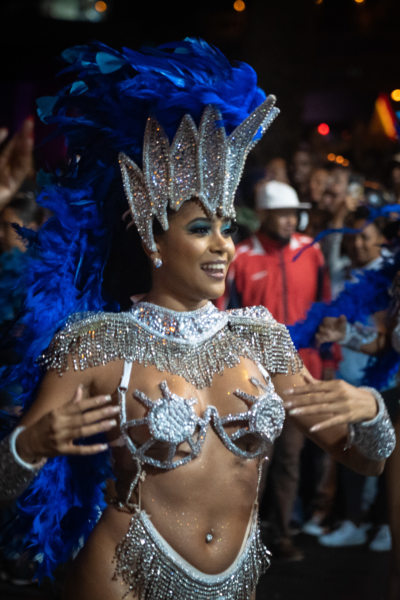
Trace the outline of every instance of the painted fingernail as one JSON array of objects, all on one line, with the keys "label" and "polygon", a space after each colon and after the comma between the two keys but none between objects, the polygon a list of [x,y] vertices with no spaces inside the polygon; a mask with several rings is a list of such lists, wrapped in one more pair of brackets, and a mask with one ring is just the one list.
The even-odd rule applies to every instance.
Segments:
[{"label": "painted fingernail", "polygon": [[321,428],[322,427],[318,424],[316,424],[311,427],[309,431],[311,432],[315,432],[320,430]]},{"label": "painted fingernail", "polygon": [[290,415],[297,415],[302,413],[302,409],[300,408],[293,408],[295,409],[291,409],[289,412]]},{"label": "painted fingernail", "polygon": [[110,406],[112,407],[107,407],[105,410],[105,414],[118,414],[120,409],[119,406]]},{"label": "painted fingernail", "polygon": [[282,393],[287,394],[293,394],[294,390],[293,388],[290,388],[286,390]]},{"label": "painted fingernail", "polygon": [[284,402],[283,404],[285,409],[286,409],[290,408],[293,404],[292,402]]},{"label": "painted fingernail", "polygon": [[104,400],[107,402],[111,401],[112,397],[111,399],[111,395],[108,394],[104,396]]},{"label": "painted fingernail", "polygon": [[117,421],[114,419],[112,419],[108,421],[108,425],[111,427],[115,427],[117,425]]}]

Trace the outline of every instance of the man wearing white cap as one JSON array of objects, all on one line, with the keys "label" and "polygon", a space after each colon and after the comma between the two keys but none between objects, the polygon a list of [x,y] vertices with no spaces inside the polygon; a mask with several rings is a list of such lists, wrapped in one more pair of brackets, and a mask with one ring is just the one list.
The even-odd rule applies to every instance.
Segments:
[{"label": "man wearing white cap", "polygon": [[[310,244],[312,239],[296,232],[300,210],[311,206],[300,203],[296,190],[288,184],[276,181],[261,181],[255,189],[255,205],[260,223],[259,232],[237,245],[235,258],[228,274],[225,297],[218,302],[219,307],[236,308],[257,305],[264,305],[279,322],[289,325],[304,318],[313,301],[330,301],[330,284],[322,253],[316,244],[305,250],[298,259],[294,259],[301,249]],[[267,488],[269,504],[268,520],[275,528],[271,542],[276,556],[292,560],[302,559],[301,552],[294,546],[290,532],[290,522],[298,488],[300,469],[300,455],[304,440],[303,435],[287,420],[282,435],[275,445],[274,456],[268,469]],[[324,378],[324,370],[336,367],[331,357],[323,358],[317,349],[301,349],[300,354],[311,374],[318,379]]]}]

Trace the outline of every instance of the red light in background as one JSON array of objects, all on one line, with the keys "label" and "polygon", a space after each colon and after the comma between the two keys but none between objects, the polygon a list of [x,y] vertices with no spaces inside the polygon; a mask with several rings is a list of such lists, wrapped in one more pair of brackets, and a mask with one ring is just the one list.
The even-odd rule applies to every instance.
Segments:
[{"label": "red light in background", "polygon": [[330,131],[330,128],[328,124],[324,123],[320,123],[317,128],[318,133],[321,135],[328,135]]}]

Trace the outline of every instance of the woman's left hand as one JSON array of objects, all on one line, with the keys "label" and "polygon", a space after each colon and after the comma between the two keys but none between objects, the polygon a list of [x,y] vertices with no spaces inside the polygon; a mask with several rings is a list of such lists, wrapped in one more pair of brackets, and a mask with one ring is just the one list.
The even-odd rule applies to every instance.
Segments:
[{"label": "woman's left hand", "polygon": [[355,423],[372,419],[376,416],[378,410],[376,400],[369,390],[353,386],[342,380],[319,381],[313,378],[308,374],[304,374],[305,385],[297,385],[284,392],[284,406],[290,416],[297,417],[318,417],[318,421],[309,428],[310,432],[320,431],[337,425]]}]

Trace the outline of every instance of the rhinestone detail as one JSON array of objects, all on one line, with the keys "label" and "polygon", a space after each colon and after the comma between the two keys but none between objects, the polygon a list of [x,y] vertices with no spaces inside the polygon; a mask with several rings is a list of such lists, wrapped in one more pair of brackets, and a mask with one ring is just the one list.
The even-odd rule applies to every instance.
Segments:
[{"label": "rhinestone detail", "polygon": [[262,542],[256,519],[253,517],[252,527],[244,549],[231,566],[221,574],[209,575],[194,568],[178,554],[170,546],[159,534],[144,511],[138,511],[133,516],[127,533],[116,549],[114,579],[121,579],[127,587],[125,597],[132,593],[145,600],[250,600],[259,578],[270,565],[270,553]]},{"label": "rhinestone detail", "polygon": [[228,137],[222,124],[223,120],[219,111],[211,105],[205,106],[198,129],[190,115],[185,115],[180,124],[171,145],[160,124],[152,117],[148,118],[144,136],[143,149],[143,171],[124,153],[119,153],[119,162],[124,190],[129,204],[133,220],[144,243],[151,252],[157,251],[153,233],[153,219],[157,218],[163,229],[168,230],[167,208],[177,211],[185,201],[195,197],[200,201],[209,215],[220,214],[225,217],[234,218],[235,214],[234,203],[235,193],[241,177],[248,154],[270,125],[280,111],[274,105],[277,99],[270,94]]},{"label": "rhinestone detail", "polygon": [[211,302],[196,311],[178,312],[147,303],[137,303],[131,311],[119,313],[79,313],[70,317],[63,329],[55,335],[48,349],[38,360],[45,368],[58,370],[60,374],[68,369],[68,357],[70,356],[75,370],[104,365],[111,361],[121,359],[146,365],[154,365],[158,370],[180,375],[198,388],[210,386],[214,375],[238,364],[242,356],[259,363],[270,373],[295,373],[301,370],[302,364],[285,326],[277,322],[265,308],[258,307],[221,312]]}]

